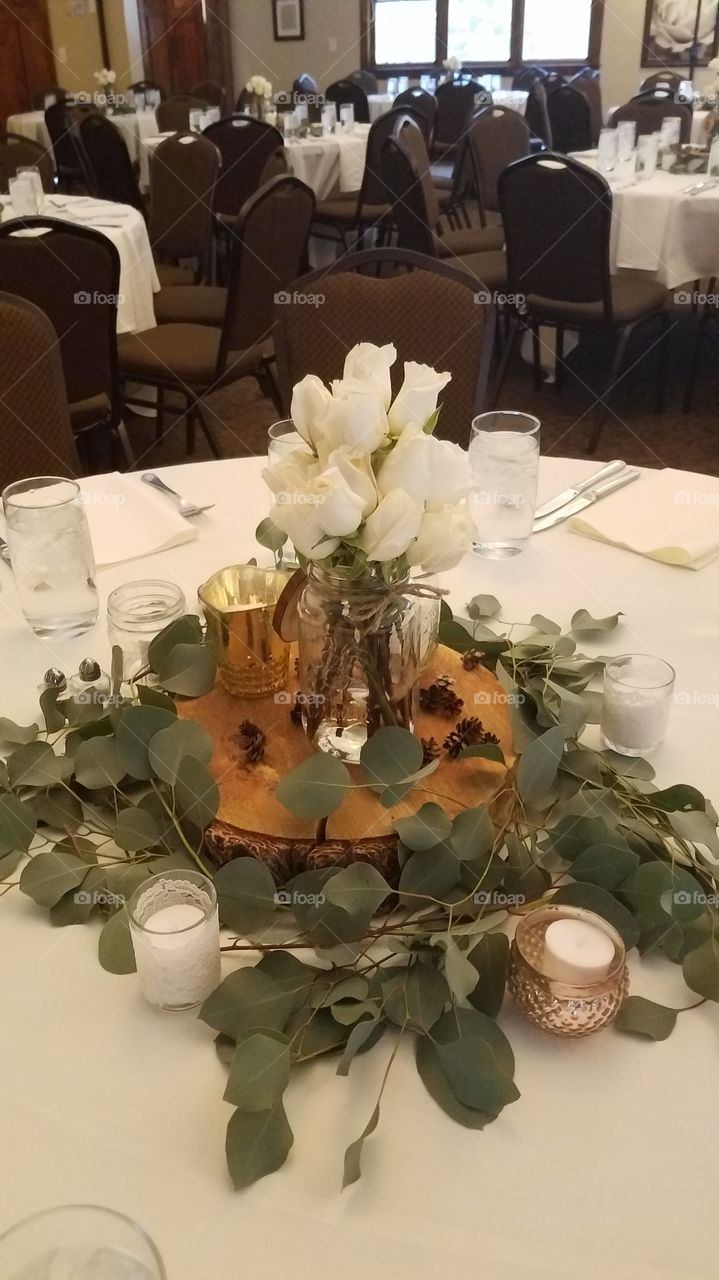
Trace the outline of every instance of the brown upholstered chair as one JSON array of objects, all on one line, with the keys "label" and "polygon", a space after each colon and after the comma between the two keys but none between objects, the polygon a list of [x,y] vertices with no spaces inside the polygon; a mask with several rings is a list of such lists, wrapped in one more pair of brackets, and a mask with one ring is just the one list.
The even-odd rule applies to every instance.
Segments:
[{"label": "brown upholstered chair", "polygon": [[167,95],[163,86],[158,83],[151,80],[141,80],[129,86],[130,90],[135,93],[145,94],[149,91],[159,92],[162,101]]},{"label": "brown upholstered chair", "polygon": [[55,84],[39,87],[31,93],[31,109],[34,111],[45,111],[48,99],[53,98],[54,102],[67,100],[68,96],[67,90]]},{"label": "brown upholstered chair", "polygon": [[[595,450],[607,412],[606,399],[616,383],[631,333],[640,325],[653,319],[661,322],[661,339],[657,344],[659,371],[657,383],[657,412],[663,407],[664,376],[666,364],[664,349],[669,323],[666,289],[655,281],[631,274],[610,275],[610,239],[612,216],[612,193],[603,175],[558,153],[542,153],[513,163],[499,178],[499,197],[506,238],[508,290],[524,300],[522,323],[533,331],[535,358],[535,375],[541,388],[539,325],[551,325],[557,332],[556,390],[561,388],[563,364],[563,337],[565,328],[604,330],[615,336],[615,348],[605,389],[598,399],[598,412],[587,452]],[[506,346],[504,370],[519,330],[519,319],[513,319],[513,341]]]},{"label": "brown upholstered chair", "polygon": [[106,117],[96,112],[83,113],[75,118],[73,110],[70,132],[80,163],[84,181],[91,195],[101,199],[130,205],[145,215],[145,206],[125,141],[119,129]]},{"label": "brown upholstered chair", "polygon": [[640,92],[654,91],[658,88],[667,88],[674,94],[680,87],[682,79],[678,74],[666,69],[651,74],[641,83]]},{"label": "brown upholstered chair", "polygon": [[[347,351],[358,342],[393,343],[399,355],[392,371],[394,393],[400,389],[405,361],[421,362],[452,373],[452,380],[442,394],[442,409],[436,434],[466,444],[471,418],[485,407],[494,332],[494,308],[476,302],[476,280],[465,272],[417,254],[390,248],[350,255],[295,282],[296,294],[321,293],[324,299],[321,311],[289,303],[277,307],[276,347],[284,413],[289,413],[293,385],[309,372],[328,382],[341,378]],[[387,276],[377,276],[379,270],[392,272]]]},{"label": "brown upholstered chair", "polygon": [[366,93],[362,86],[349,79],[341,79],[329,85],[325,91],[325,101],[336,104],[338,113],[341,105],[350,104],[354,107],[354,119],[360,123],[370,123],[369,106]]},{"label": "brown upholstered chair", "polygon": [[163,100],[156,109],[156,119],[159,132],[182,131],[187,131],[189,127],[189,113],[194,110],[204,110],[206,105],[203,99],[192,94],[176,94]]},{"label": "brown upholstered chair", "polygon": [[[273,358],[274,300],[295,280],[305,256],[314,210],[314,193],[292,175],[275,179],[249,200],[241,212],[232,241],[226,306],[221,328],[190,323],[164,324],[142,333],[122,335],[119,341],[120,368],[125,378],[158,387],[158,424],[162,428],[162,395],[169,389],[184,396],[187,407],[187,449],[193,450],[195,423],[198,419],[215,458],[220,453],[204,412],[204,398],[213,391],[246,376],[254,376],[263,389],[277,394],[269,368]],[[204,287],[197,286],[189,292],[200,293]]]},{"label": "brown upholstered chair", "polygon": [[393,104],[394,107],[407,109],[415,115],[424,135],[427,146],[430,148],[437,114],[437,101],[434,95],[418,86],[411,86],[396,97]]},{"label": "brown upholstered chair", "polygon": [[[697,382],[703,366],[703,357],[710,324],[719,322],[719,306],[717,302],[717,280],[713,277],[709,282],[709,295],[703,306],[699,320],[687,381],[682,411],[686,414],[692,411]],[[712,372],[715,366],[713,360],[711,364]]]},{"label": "brown upholstered chair", "polygon": [[533,150],[538,144],[552,148],[552,135],[547,104],[547,93],[543,81],[536,78],[529,89],[525,114],[525,118],[533,139]]},{"label": "brown upholstered chair", "polygon": [[[212,228],[212,209],[214,190],[220,163],[219,151],[209,139],[192,132],[183,132],[164,140],[152,154],[150,162],[150,207],[148,231],[163,290],[169,286],[191,284],[207,277],[209,272]],[[196,267],[194,272],[178,264],[184,259],[194,260]],[[163,293],[156,297],[156,303],[162,305]]]},{"label": "brown upholstered chair", "polygon": [[211,107],[218,107],[223,110],[226,98],[226,91],[224,87],[216,82],[212,81],[205,81],[195,86],[191,90],[191,95]]},{"label": "brown upholstered chair", "polygon": [[[15,219],[0,225],[0,279],[9,291],[34,303],[48,316],[56,331],[65,379],[71,422],[76,436],[89,450],[109,438],[115,452],[119,443],[126,462],[132,466],[133,459],[123,423],[117,369],[117,300],[119,292],[120,264],[118,252],[108,237],[98,230],[50,218]],[[22,234],[27,228],[36,232],[32,235]]]},{"label": "brown upholstered chair", "polygon": [[393,109],[378,118],[370,128],[362,184],[359,192],[342,194],[330,199],[318,202],[316,218],[319,227],[327,226],[336,231],[347,248],[349,235],[355,230],[361,235],[371,228],[378,228],[381,236],[392,220],[392,205],[382,178],[382,151],[386,137],[390,136],[405,122],[411,118],[405,111]]},{"label": "brown upholstered chair", "polygon": [[588,103],[590,112],[591,140],[591,146],[596,148],[601,130],[604,126],[604,117],[601,86],[599,72],[586,67],[569,81],[571,86],[585,97]]},{"label": "brown upholstered chair", "polygon": [[47,193],[53,190],[54,164],[51,154],[33,140],[20,135],[0,131],[0,193],[4,194],[8,192],[9,179],[16,176],[18,169],[22,167],[34,166],[39,169],[44,189]]},{"label": "brown upholstered chair", "polygon": [[469,130],[468,139],[478,183],[480,206],[484,211],[499,212],[499,199],[497,185],[500,174],[508,165],[530,154],[530,131],[524,119],[518,112],[506,107],[495,105],[483,109],[474,117]]},{"label": "brown upholstered chair", "polygon": [[453,153],[465,133],[475,109],[481,105],[487,105],[491,100],[491,95],[478,83],[470,79],[466,82],[451,80],[439,85],[436,92],[437,112],[433,136],[432,153],[437,158],[449,156]]},{"label": "brown upholstered chair", "polygon": [[547,87],[547,109],[554,149],[565,154],[575,151],[583,151],[589,149],[592,139],[592,130],[589,104],[585,96],[575,87],[563,81],[553,88]]},{"label": "brown upholstered chair", "polygon": [[692,107],[675,102],[673,93],[658,90],[645,94],[640,94],[616,110],[613,114],[609,123],[612,128],[624,121],[632,121],[636,123],[638,135],[645,135],[660,131],[663,119],[669,117],[677,117],[681,120],[680,142],[686,143],[690,142],[692,127]]},{"label": "brown upholstered chair", "polygon": [[0,296],[0,488],[32,475],[56,475],[75,477],[80,474],[80,464],[70,423],[63,372],[55,330],[49,319],[37,306],[23,298],[2,292]]},{"label": "brown upholstered chair", "polygon": [[221,166],[215,187],[214,210],[216,214],[235,217],[249,198],[257,192],[265,178],[266,167],[279,151],[284,155],[284,144],[282,136],[277,129],[251,117],[240,114],[235,114],[209,126],[204,132],[204,136],[213,142],[220,152]]},{"label": "brown upholstered chair", "polygon": [[366,94],[376,94],[378,91],[378,78],[372,73],[363,69],[359,69],[346,76],[348,80],[353,81],[361,86],[364,90]]},{"label": "brown upholstered chair", "polygon": [[44,116],[46,129],[50,140],[54,158],[55,167],[61,187],[71,190],[83,182],[83,174],[76,146],[71,135],[71,126],[74,119],[78,119],[82,111],[96,110],[89,105],[81,107],[74,107],[64,100],[57,100],[45,110]]}]

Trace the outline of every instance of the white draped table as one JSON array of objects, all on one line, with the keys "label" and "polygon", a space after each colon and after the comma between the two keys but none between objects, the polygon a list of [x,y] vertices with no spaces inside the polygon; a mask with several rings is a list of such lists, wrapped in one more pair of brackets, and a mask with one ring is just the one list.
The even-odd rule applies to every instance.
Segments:
[{"label": "white draped table", "polygon": [[363,177],[369,129],[369,125],[356,123],[352,131],[340,131],[317,138],[309,136],[302,139],[285,139],[285,146],[291,172],[313,190],[318,200],[326,200],[340,193],[359,191]]},{"label": "white draped table", "polygon": [[[690,141],[694,144],[699,145],[706,145],[708,140],[708,123],[710,111],[697,108],[692,112],[692,125]],[[615,112],[620,109],[618,105],[608,108],[606,115],[607,124],[610,125]]]},{"label": "white draped table", "polygon": [[[132,162],[140,160],[140,144],[143,139],[157,133],[157,124],[154,110],[145,110],[138,112],[108,114],[107,118],[119,129],[126,143]],[[21,134],[37,142],[45,148],[50,149],[50,139],[47,130],[43,111],[33,111],[12,116],[7,119],[7,132]]]},{"label": "white draped table", "polygon": [[[515,1049],[520,1099],[482,1133],[459,1128],[437,1108],[418,1079],[409,1045],[402,1047],[384,1098],[379,1129],[364,1146],[362,1182],[340,1195],[343,1151],[370,1118],[389,1050],[386,1044],[355,1060],[348,1080],[338,1079],[330,1062],[308,1068],[289,1086],[285,1105],[297,1139],[285,1168],[241,1194],[231,1191],[222,1149],[230,1107],[221,1100],[227,1072],[216,1059],[210,1030],[192,1015],[163,1015],[143,1004],[135,977],[110,977],[96,963],[97,927],[50,928],[45,914],[15,890],[0,901],[0,1018],[3,1098],[1,1230],[28,1213],[64,1201],[111,1205],[139,1220],[155,1239],[166,1261],[168,1280],[196,1280],[208,1273],[261,1280],[434,1280],[443,1275],[499,1280],[709,1280],[716,1276],[716,1088],[719,1042],[715,1004],[684,1014],[670,1040],[656,1045],[608,1030],[584,1041],[560,1041],[534,1030],[508,1003],[500,1017]],[[716,701],[719,691],[719,561],[697,573],[646,561],[615,548],[582,539],[561,527],[536,537],[522,557],[500,563],[468,557],[446,580],[456,610],[478,591],[498,595],[506,621],[525,621],[538,610],[566,625],[580,606],[599,616],[624,610],[622,627],[586,652],[654,651],[676,665],[679,691],[693,695],[674,707],[669,738],[654,757],[660,783],[688,781],[719,798],[716,765]],[[260,459],[186,465],[162,471],[169,484],[196,501],[217,504],[200,519],[198,540],[147,560],[99,572],[101,596],[130,578],[167,577],[183,584],[191,607],[197,586],[215,568],[257,554],[253,531],[266,510]],[[25,724],[36,709],[35,687],[50,664],[72,671],[85,655],[110,658],[103,622],[81,640],[45,645],[20,620],[9,569],[0,560],[0,711]],[[679,1006],[694,1002],[674,966],[654,960],[633,965],[633,991]],[[542,499],[591,472],[597,464],[545,458],[542,463]],[[635,488],[638,522],[642,521],[641,479]]]}]

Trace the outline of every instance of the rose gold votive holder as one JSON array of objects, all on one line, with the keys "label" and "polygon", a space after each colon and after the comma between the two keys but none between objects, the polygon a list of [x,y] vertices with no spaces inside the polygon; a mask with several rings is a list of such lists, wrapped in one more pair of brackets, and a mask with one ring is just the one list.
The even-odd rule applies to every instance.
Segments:
[{"label": "rose gold votive holder", "polygon": [[[508,986],[514,1000],[530,1020],[545,1031],[559,1036],[578,1037],[594,1033],[612,1022],[628,993],[629,983],[624,942],[619,933],[601,916],[584,909],[571,906],[557,905],[535,910],[520,920],[511,947]],[[555,921],[565,919],[582,921],[601,930],[614,944],[614,957],[607,976],[587,986],[574,986],[547,976],[543,971],[544,939],[548,926]]]}]

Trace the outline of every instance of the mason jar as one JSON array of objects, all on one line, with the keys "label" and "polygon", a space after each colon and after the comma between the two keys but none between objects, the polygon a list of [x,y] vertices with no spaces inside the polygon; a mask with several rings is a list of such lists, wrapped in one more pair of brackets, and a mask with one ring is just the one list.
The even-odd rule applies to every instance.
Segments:
[{"label": "mason jar", "polygon": [[108,598],[107,611],[108,632],[111,644],[122,647],[124,658],[124,679],[131,680],[147,663],[150,642],[170,623],[183,615],[187,610],[183,591],[178,585],[169,581],[155,580],[144,580],[126,583],[114,590]]},{"label": "mason jar", "polygon": [[407,576],[388,583],[379,570],[358,578],[342,567],[328,570],[310,564],[307,582],[298,606],[300,690],[298,695],[305,731],[317,747],[350,763],[357,763],[364,743],[380,728],[391,725],[413,730],[420,665],[422,630],[419,600],[407,592]]}]

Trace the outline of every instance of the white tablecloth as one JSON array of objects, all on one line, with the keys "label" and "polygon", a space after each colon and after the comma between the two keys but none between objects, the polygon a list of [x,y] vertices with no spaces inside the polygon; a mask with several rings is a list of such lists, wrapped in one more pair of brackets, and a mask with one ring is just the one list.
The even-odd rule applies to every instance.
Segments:
[{"label": "white tablecloth", "polygon": [[[717,1008],[712,1003],[682,1016],[670,1040],[655,1045],[608,1030],[584,1041],[563,1042],[534,1030],[508,1003],[500,1018],[514,1046],[521,1099],[483,1132],[468,1131],[450,1121],[429,1098],[416,1074],[410,1045],[402,1046],[388,1085],[378,1131],[364,1146],[362,1182],[340,1195],[342,1154],[372,1114],[389,1045],[356,1059],[348,1081],[335,1077],[333,1063],[313,1064],[289,1087],[285,1103],[297,1139],[285,1168],[241,1194],[231,1191],[222,1149],[230,1108],[222,1099],[227,1070],[216,1060],[211,1033],[193,1014],[166,1016],[144,1005],[134,977],[110,977],[96,963],[97,927],[50,928],[45,914],[15,891],[0,900],[0,944],[4,1171],[0,1228],[50,1204],[86,1201],[113,1206],[143,1222],[164,1255],[169,1280],[197,1280],[209,1270],[232,1278],[312,1280],[432,1280],[445,1275],[504,1280],[709,1280],[716,1276],[714,1097],[717,1074]],[[446,580],[458,610],[477,591],[497,594],[507,620],[522,621],[538,610],[565,624],[580,606],[600,617],[624,609],[622,628],[583,649],[590,652],[658,651],[677,668],[679,689],[705,695],[674,706],[669,737],[654,758],[660,784],[690,781],[718,800],[716,744],[717,638],[719,634],[719,561],[695,575],[579,538],[561,527],[536,537],[523,555],[504,563],[468,557]],[[129,578],[165,577],[181,583],[191,605],[197,585],[219,566],[258,554],[253,531],[268,506],[257,460],[193,464],[162,471],[169,483],[197,502],[214,502],[195,542],[144,561],[99,572],[101,596]],[[87,654],[110,658],[103,622],[82,639],[46,645],[19,620],[10,570],[0,561],[0,708],[22,724],[36,711],[35,686],[50,663],[70,671]],[[680,1007],[693,1002],[676,967],[656,959],[633,966],[633,991]],[[597,464],[547,458],[542,462],[541,499],[595,470]],[[642,480],[635,487],[638,521],[642,520]]]},{"label": "white tablecloth", "polygon": [[155,134],[145,136],[140,140],[139,157],[140,178],[139,178],[141,190],[147,193],[150,189],[150,166],[151,156],[159,145],[169,137],[173,136],[174,130],[159,135]]},{"label": "white tablecloth", "polygon": [[[121,132],[133,162],[140,158],[140,140],[157,132],[157,125],[154,111],[143,111],[134,113],[111,115],[107,117]],[[50,139],[45,125],[44,112],[34,111],[9,117],[7,123],[7,132],[20,134],[36,141],[45,148],[50,148]]]},{"label": "white tablecloth", "polygon": [[521,115],[525,115],[528,97],[528,92],[520,90],[495,90],[492,94],[492,98],[495,105],[508,107],[516,111]]},{"label": "white tablecloth", "polygon": [[[691,142],[698,145],[706,144],[708,136],[707,129],[707,122],[710,113],[706,110],[696,109],[693,113],[691,137]],[[607,112],[607,124],[609,125],[615,112],[619,109],[618,105],[609,108]]]},{"label": "white tablecloth", "polygon": [[359,191],[363,177],[369,129],[369,125],[355,124],[353,132],[340,132],[320,138],[289,139],[285,142],[289,164],[292,172],[314,191],[318,200],[325,200],[338,193]]},{"label": "white tablecloth", "polygon": [[[41,211],[42,215],[94,228],[108,237],[117,248],[120,258],[120,295],[118,305],[118,333],[138,332],[155,327],[153,295],[160,287],[145,222],[139,211],[129,206],[88,197],[62,195],[46,197]],[[2,221],[7,221],[13,215],[7,196],[2,202]]]}]

